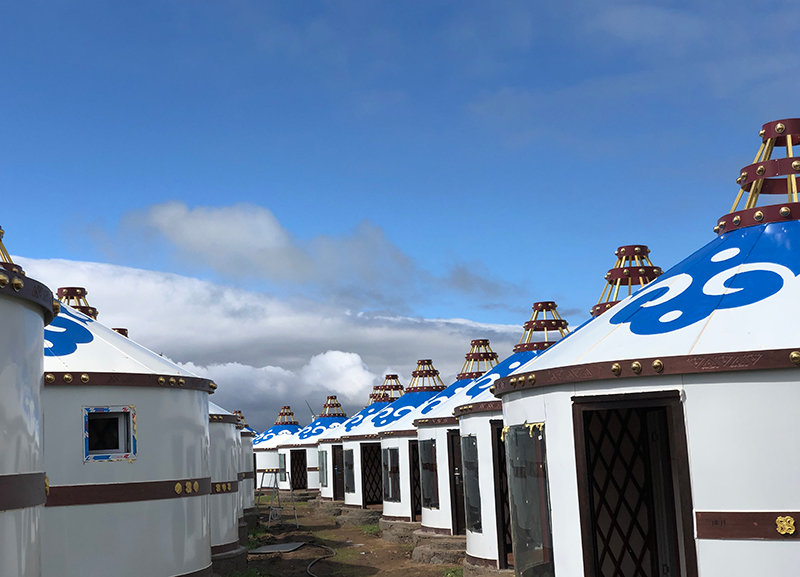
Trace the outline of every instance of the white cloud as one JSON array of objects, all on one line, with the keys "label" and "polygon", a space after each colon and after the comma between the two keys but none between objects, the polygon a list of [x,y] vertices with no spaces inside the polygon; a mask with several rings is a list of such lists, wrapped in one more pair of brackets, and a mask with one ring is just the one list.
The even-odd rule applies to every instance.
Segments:
[{"label": "white cloud", "polygon": [[522,332],[519,325],[488,325],[464,319],[428,319],[354,313],[337,306],[299,298],[283,299],[267,294],[243,290],[183,276],[107,264],[59,260],[37,260],[15,257],[31,276],[46,283],[53,290],[60,286],[86,286],[89,302],[100,311],[99,321],[109,326],[130,328],[130,337],[145,346],[214,379],[219,385],[214,401],[229,409],[242,409],[253,426],[261,430],[273,422],[282,404],[291,404],[299,417],[307,417],[306,399],[317,413],[328,394],[338,394],[349,415],[364,407],[371,385],[388,372],[398,372],[406,385],[418,358],[432,358],[446,383],[452,382],[460,369],[472,338],[489,338],[502,359],[508,355]]}]

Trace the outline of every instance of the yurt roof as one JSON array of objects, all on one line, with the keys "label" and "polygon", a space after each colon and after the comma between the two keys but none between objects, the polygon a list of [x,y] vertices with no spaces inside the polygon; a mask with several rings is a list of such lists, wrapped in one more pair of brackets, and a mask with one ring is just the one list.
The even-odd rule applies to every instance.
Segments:
[{"label": "yurt roof", "polygon": [[209,415],[233,415],[233,413],[229,411],[210,401],[209,402]]},{"label": "yurt roof", "polygon": [[[318,437],[330,428],[339,427],[347,418],[335,396],[328,396],[326,402],[323,406],[323,412],[313,421],[307,426],[295,434],[291,444],[304,445],[313,445],[317,443]],[[280,442],[281,445],[288,444],[285,442]]]},{"label": "yurt roof", "polygon": [[253,442],[255,447],[262,448],[270,448],[275,447],[281,438],[299,432],[302,428],[297,421],[290,406],[286,405],[281,407],[278,417],[272,426],[256,436]]},{"label": "yurt roof", "polygon": [[206,379],[202,379],[88,316],[62,303],[59,313],[45,329],[44,373],[71,375],[70,379],[86,374],[92,384],[102,384],[102,380],[124,385],[115,375],[160,375],[177,378],[157,379],[158,384],[167,387],[204,388],[212,391],[217,386]]},{"label": "yurt roof", "polygon": [[329,429],[318,437],[318,441],[329,439],[338,439],[343,436],[360,434],[359,430],[369,418],[388,406],[402,394],[403,388],[396,374],[387,374],[382,384],[374,386],[372,391],[369,395],[369,404],[363,409],[348,419],[339,427]]},{"label": "yurt roof", "polygon": [[[800,215],[794,173],[800,170],[800,158],[768,159],[775,145],[785,146],[787,141],[800,144],[800,118],[767,123],[760,134],[763,140],[754,164],[744,168],[738,181],[742,187],[731,212],[717,220],[716,238],[664,273],[659,278],[599,316],[559,346],[545,352],[518,369],[514,373],[532,373],[518,379],[513,376],[498,385],[503,392],[513,391],[521,384],[525,387],[542,384],[646,375],[695,373],[800,364],[800,353],[791,355],[800,344],[800,309],[795,305],[800,289],[800,223],[796,220]],[[757,207],[758,194],[788,194],[792,201]],[[743,210],[737,210],[739,201],[745,192],[748,199]]]}]

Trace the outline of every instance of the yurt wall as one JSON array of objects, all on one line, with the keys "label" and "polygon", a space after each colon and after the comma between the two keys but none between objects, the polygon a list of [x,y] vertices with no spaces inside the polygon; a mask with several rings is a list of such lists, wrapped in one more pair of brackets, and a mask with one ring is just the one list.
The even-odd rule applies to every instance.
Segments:
[{"label": "yurt wall", "polygon": [[278,477],[278,467],[279,463],[277,447],[283,436],[288,436],[301,430],[299,423],[295,420],[294,414],[289,406],[282,406],[278,417],[273,426],[260,434],[254,439],[254,451],[256,458],[256,486],[261,493],[274,488]]},{"label": "yurt wall", "polygon": [[41,516],[46,497],[46,479],[43,455],[41,407],[43,326],[51,322],[53,315],[53,295],[47,287],[35,280],[24,275],[22,268],[13,263],[3,244],[3,232],[0,228],[0,317],[3,321],[3,329],[0,333],[0,405],[0,429],[3,439],[0,449],[0,566],[4,575],[11,577],[39,577],[41,569]]}]

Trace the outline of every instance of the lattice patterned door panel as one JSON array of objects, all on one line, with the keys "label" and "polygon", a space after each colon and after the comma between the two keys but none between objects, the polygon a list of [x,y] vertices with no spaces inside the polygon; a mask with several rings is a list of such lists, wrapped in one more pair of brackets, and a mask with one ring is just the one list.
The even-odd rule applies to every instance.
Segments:
[{"label": "lattice patterned door panel", "polygon": [[292,489],[297,490],[303,490],[307,488],[307,466],[306,453],[305,449],[290,450],[291,484]]},{"label": "lattice patterned door panel", "polygon": [[381,504],[383,497],[383,484],[381,464],[381,448],[379,443],[362,443],[361,448],[363,492],[363,502],[364,506],[375,504]]},{"label": "lattice patterned door panel", "polygon": [[411,506],[412,520],[417,521],[421,518],[422,501],[419,453],[418,441],[409,441],[411,496]]},{"label": "lattice patterned door panel", "polygon": [[620,409],[589,411],[585,413],[585,425],[588,473],[594,538],[596,574],[603,577],[658,577],[657,551],[653,510],[652,483],[645,410],[624,407]]},{"label": "lattice patterned door panel", "polygon": [[509,498],[509,487],[507,473],[505,444],[502,438],[503,421],[492,421],[492,435],[495,469],[495,482],[499,484],[496,493],[496,505],[498,528],[498,542],[500,569],[514,566],[513,554],[511,516]]}]

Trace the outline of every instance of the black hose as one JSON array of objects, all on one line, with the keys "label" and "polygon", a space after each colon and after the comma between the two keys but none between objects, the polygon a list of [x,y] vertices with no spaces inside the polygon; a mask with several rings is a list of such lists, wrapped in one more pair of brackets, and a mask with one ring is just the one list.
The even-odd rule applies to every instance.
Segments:
[{"label": "black hose", "polygon": [[320,557],[313,560],[307,567],[307,573],[312,577],[318,577],[316,574],[311,572],[311,567],[316,563],[324,559],[333,557],[336,555],[336,551],[330,547],[324,545],[311,542],[306,544],[309,545],[319,547],[329,550],[331,553]]}]

